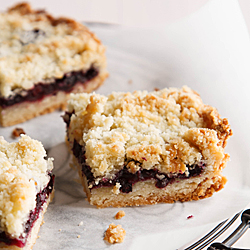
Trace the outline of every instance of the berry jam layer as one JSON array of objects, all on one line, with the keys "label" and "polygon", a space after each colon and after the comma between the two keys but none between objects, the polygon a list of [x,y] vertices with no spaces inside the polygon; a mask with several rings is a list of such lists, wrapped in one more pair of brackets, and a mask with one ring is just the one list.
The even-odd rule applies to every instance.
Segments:
[{"label": "berry jam layer", "polygon": [[24,234],[18,238],[14,239],[9,237],[5,232],[1,231],[0,232],[0,243],[4,243],[8,245],[14,245],[21,248],[25,246],[27,241],[27,239],[33,227],[36,220],[38,219],[42,209],[42,207],[47,200],[53,189],[54,183],[54,175],[51,175],[50,181],[49,182],[46,188],[44,188],[41,192],[36,195],[36,205],[35,209],[30,212],[29,218],[25,225],[24,226]]},{"label": "berry jam layer", "polygon": [[74,71],[66,74],[60,79],[56,79],[51,83],[39,83],[35,84],[33,88],[29,90],[18,93],[14,95],[7,98],[3,97],[0,97],[0,107],[5,108],[19,103],[26,102],[33,102],[41,100],[45,97],[50,95],[54,95],[61,91],[68,93],[72,91],[75,85],[80,83],[84,84],[96,77],[99,73],[98,70],[93,67],[92,66],[89,70],[85,71]]},{"label": "berry jam layer", "polygon": [[[134,184],[140,181],[144,181],[154,179],[156,182],[155,186],[158,188],[163,188],[172,183],[181,179],[185,179],[193,177],[198,176],[202,173],[205,167],[205,164],[201,162],[198,164],[191,165],[187,165],[189,173],[188,177],[185,173],[172,174],[168,174],[162,173],[155,169],[148,170],[140,168],[140,170],[133,174],[128,169],[125,165],[115,176],[112,180],[104,178],[100,181],[98,185],[95,184],[95,179],[92,173],[90,167],[86,163],[85,148],[79,144],[75,139],[72,150],[74,155],[78,160],[79,164],[81,164],[83,173],[86,177],[88,182],[88,186],[91,186],[92,188],[105,187],[110,187],[116,185],[117,181],[121,185],[120,190],[121,192],[126,193],[132,192],[133,184]],[[142,164],[139,162],[135,162],[135,164]]]}]

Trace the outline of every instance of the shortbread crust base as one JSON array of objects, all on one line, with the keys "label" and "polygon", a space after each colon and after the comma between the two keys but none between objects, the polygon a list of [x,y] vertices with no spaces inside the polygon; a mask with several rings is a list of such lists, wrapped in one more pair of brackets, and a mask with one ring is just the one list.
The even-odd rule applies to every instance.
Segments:
[{"label": "shortbread crust base", "polygon": [[7,245],[4,243],[0,243],[0,249],[3,250],[31,250],[36,241],[40,227],[43,223],[43,221],[44,215],[50,202],[53,200],[54,196],[54,188],[53,190],[49,197],[47,201],[43,206],[43,211],[42,209],[41,213],[33,226],[28,238],[27,241],[26,245],[22,248],[19,247],[14,245]]},{"label": "shortbread crust base", "polygon": [[120,192],[116,195],[113,191],[113,187],[99,187],[89,190],[86,177],[82,173],[82,169],[76,158],[73,155],[74,162],[77,166],[79,175],[85,192],[87,196],[89,203],[98,207],[99,208],[103,208],[111,206],[114,207],[137,206],[142,205],[150,205],[160,203],[172,203],[176,201],[182,201],[180,202],[203,199],[210,197],[216,192],[222,189],[227,181],[226,177],[219,175],[213,175],[212,173],[208,173],[201,176],[192,177],[188,179],[180,180],[168,185],[164,188],[157,188],[155,185],[155,180],[140,181],[134,184],[132,192],[128,193],[124,193]]},{"label": "shortbread crust base", "polygon": [[[0,124],[4,127],[15,125],[26,121],[38,116],[53,112],[58,109],[64,110],[66,107],[66,103],[69,97],[70,93],[66,93],[60,90],[56,95],[50,95],[36,102],[25,102],[18,104],[5,108],[0,108]],[[84,84],[76,84],[71,93],[80,93],[84,92],[89,93],[101,86],[107,75],[103,76],[98,76]]]}]

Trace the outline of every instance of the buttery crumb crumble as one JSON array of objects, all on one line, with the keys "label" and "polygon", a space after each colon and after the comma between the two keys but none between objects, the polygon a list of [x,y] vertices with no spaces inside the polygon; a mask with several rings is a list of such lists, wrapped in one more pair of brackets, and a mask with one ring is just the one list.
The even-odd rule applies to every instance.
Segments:
[{"label": "buttery crumb crumble", "polygon": [[123,210],[119,210],[115,216],[115,219],[120,219],[125,216],[125,212]]},{"label": "buttery crumb crumble", "polygon": [[113,223],[111,223],[105,233],[105,235],[104,240],[105,240],[112,244],[117,243],[122,243],[126,234],[126,231],[120,226],[122,225],[116,225]]}]

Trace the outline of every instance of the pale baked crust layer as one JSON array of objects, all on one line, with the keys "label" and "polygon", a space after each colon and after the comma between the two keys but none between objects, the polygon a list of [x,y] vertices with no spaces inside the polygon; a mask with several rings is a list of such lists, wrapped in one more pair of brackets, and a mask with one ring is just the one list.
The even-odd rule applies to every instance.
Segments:
[{"label": "pale baked crust layer", "polygon": [[113,207],[140,206],[138,205],[151,205],[159,203],[172,203],[176,201],[186,202],[187,201],[204,199],[212,196],[214,192],[216,192],[222,189],[228,180],[223,176],[219,175],[211,176],[193,177],[191,181],[189,180],[181,180],[182,183],[178,182],[178,183],[168,185],[166,188],[160,189],[155,187],[155,181],[153,180],[148,181],[138,182],[133,186],[133,191],[129,193],[123,193],[119,192],[117,195],[114,191],[115,187],[104,187],[89,189],[87,180],[85,176],[83,175],[81,166],[73,156],[74,162],[77,166],[79,175],[85,192],[87,196],[89,203],[99,208],[103,208],[112,206]]},{"label": "pale baked crust layer", "polygon": [[[0,124],[4,127],[10,126],[24,122],[38,116],[53,112],[54,111],[59,109],[64,110],[66,107],[66,103],[69,98],[70,94],[62,91],[60,91],[55,95],[50,95],[44,98],[40,101],[34,102],[25,102],[18,104],[5,108],[0,108]],[[72,89],[72,93],[79,93],[84,92],[89,93],[98,88],[104,82],[105,78],[101,76],[97,76],[92,80],[84,84],[76,84],[74,88]]]},{"label": "pale baked crust layer", "polygon": [[[83,94],[71,95],[68,107],[68,120],[67,134],[69,148],[74,155],[79,158],[77,163],[82,162],[79,171],[85,191],[91,204],[101,207],[112,206],[128,206],[169,202],[194,200],[208,197],[223,187],[226,181],[225,177],[222,177],[221,172],[229,159],[229,155],[224,152],[227,140],[233,134],[226,118],[222,119],[216,109],[203,103],[199,95],[185,85],[182,89],[170,88],[152,92],[142,91],[136,91],[132,93],[113,93],[108,96],[104,96],[96,94]],[[147,175],[147,171],[157,171],[157,175],[150,176],[150,180],[136,177],[142,173]],[[193,170],[197,165],[200,171],[197,175]],[[124,172],[128,171],[131,177],[122,176]],[[84,173],[88,175],[88,180],[84,178]],[[137,179],[133,181],[132,173]],[[167,184],[160,182],[165,179]],[[130,186],[125,186],[127,181]],[[129,177],[132,181],[129,184]]]}]

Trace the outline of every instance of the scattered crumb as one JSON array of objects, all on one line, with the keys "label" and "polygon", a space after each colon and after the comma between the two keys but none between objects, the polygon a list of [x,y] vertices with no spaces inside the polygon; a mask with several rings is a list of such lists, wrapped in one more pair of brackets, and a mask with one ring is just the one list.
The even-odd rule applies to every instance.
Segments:
[{"label": "scattered crumb", "polygon": [[133,82],[131,79],[127,82],[130,84],[134,83]]},{"label": "scattered crumb", "polygon": [[62,230],[63,229],[59,229],[60,233]]},{"label": "scattered crumb", "polygon": [[154,91],[159,91],[161,89],[158,88],[154,88]]},{"label": "scattered crumb", "polygon": [[77,235],[77,238],[80,238],[80,235]]},{"label": "scattered crumb", "polygon": [[123,210],[119,210],[115,216],[115,219],[120,219],[125,216],[125,212]]},{"label": "scattered crumb", "polygon": [[22,134],[26,134],[22,128],[15,128],[12,132],[12,137],[14,138],[18,137]]},{"label": "scattered crumb", "polygon": [[193,215],[190,215],[186,218],[189,219],[190,219],[194,217]]},{"label": "scattered crumb", "polygon": [[40,238],[42,236],[37,236],[37,238]]},{"label": "scattered crumb", "polygon": [[83,221],[81,221],[78,225],[78,226],[82,226],[83,225]]},{"label": "scattered crumb", "polygon": [[43,220],[41,224],[42,225],[46,222]]},{"label": "scattered crumb", "polygon": [[116,226],[115,224],[111,223],[105,233],[105,235],[104,240],[105,240],[112,244],[116,243],[120,243],[123,242],[124,238],[126,234],[126,231],[120,226],[122,225],[118,225]]}]

